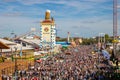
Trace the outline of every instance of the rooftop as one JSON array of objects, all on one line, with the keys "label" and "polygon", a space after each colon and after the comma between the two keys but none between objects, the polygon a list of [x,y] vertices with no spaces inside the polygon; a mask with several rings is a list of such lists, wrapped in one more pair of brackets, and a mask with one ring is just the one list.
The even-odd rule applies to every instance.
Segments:
[{"label": "rooftop", "polygon": [[53,23],[53,21],[51,20],[46,20],[42,21],[42,23]]}]

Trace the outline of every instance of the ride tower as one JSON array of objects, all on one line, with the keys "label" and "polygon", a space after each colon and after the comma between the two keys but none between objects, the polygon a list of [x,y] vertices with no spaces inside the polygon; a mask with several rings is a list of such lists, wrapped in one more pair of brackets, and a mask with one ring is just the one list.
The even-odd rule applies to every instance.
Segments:
[{"label": "ride tower", "polygon": [[55,23],[54,19],[50,17],[50,10],[46,10],[45,15],[45,20],[44,20],[41,22],[39,23],[41,24],[40,29],[40,38],[41,36],[40,41],[40,47],[43,48],[47,47],[54,48],[56,44],[56,34]]}]

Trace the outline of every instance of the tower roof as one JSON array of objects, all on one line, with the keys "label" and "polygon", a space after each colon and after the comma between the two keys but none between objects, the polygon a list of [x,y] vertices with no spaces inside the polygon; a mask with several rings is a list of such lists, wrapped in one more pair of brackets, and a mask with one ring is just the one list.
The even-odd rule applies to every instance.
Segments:
[{"label": "tower roof", "polygon": [[53,21],[51,20],[46,20],[42,21],[42,23],[53,23]]},{"label": "tower roof", "polygon": [[44,20],[40,23],[54,23],[54,21],[53,16],[51,19],[50,14],[50,10],[46,10],[45,15],[45,20]]},{"label": "tower roof", "polygon": [[50,13],[52,11],[49,10],[47,10],[45,11]]}]

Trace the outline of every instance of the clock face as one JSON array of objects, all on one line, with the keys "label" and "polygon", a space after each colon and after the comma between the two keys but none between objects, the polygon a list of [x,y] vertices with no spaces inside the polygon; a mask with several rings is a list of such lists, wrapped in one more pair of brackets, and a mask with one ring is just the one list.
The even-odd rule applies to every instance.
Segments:
[{"label": "clock face", "polygon": [[46,32],[50,31],[49,30],[48,27],[45,27],[44,30]]}]

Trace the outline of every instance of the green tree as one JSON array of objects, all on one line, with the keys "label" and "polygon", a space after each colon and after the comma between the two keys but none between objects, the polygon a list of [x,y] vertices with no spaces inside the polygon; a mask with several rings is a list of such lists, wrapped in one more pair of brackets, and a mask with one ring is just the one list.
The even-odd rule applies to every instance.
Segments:
[{"label": "green tree", "polygon": [[86,45],[88,45],[97,43],[97,42],[95,38],[83,38],[83,43],[81,44]]},{"label": "green tree", "polygon": [[107,42],[112,43],[113,39],[112,37],[111,37],[107,34],[105,34],[105,39],[106,43],[109,43]]},{"label": "green tree", "polygon": [[105,41],[108,42],[109,42],[109,38],[110,38],[108,34],[105,34]]}]

